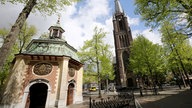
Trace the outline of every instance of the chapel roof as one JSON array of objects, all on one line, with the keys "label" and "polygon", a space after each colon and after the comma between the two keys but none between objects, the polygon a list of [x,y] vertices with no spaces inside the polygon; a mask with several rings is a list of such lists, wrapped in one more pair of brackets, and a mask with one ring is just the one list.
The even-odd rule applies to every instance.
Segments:
[{"label": "chapel roof", "polygon": [[79,61],[78,55],[77,54],[77,50],[66,42],[67,41],[62,40],[48,39],[33,39],[27,47],[25,51],[21,53],[23,53],[23,54],[40,55],[46,55],[63,56],[68,56],[78,61]]},{"label": "chapel roof", "polygon": [[78,61],[79,61],[78,55],[77,54],[77,50],[73,47],[67,43],[68,42],[63,39],[62,38],[62,33],[64,33],[64,29],[60,26],[60,22],[59,18],[56,24],[56,25],[51,26],[48,30],[50,31],[49,36],[42,38],[37,39],[33,39],[26,48],[26,50],[22,52],[22,54],[39,55],[45,55],[62,56],[66,56],[70,57],[75,60]]}]

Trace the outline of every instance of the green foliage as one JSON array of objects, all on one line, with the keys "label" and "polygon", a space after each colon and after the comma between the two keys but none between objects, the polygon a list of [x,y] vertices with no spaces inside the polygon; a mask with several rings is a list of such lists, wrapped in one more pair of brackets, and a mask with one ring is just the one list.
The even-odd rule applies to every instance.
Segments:
[{"label": "green foliage", "polygon": [[[6,79],[8,75],[12,60],[13,60],[14,56],[15,53],[18,52],[18,49],[16,45],[14,45],[14,46],[11,50],[12,53],[8,56],[8,60],[7,58],[6,62],[3,67],[0,71],[0,89],[2,87],[5,82]],[[9,31],[9,30],[5,28],[1,28],[3,29],[0,29],[0,37],[2,40],[3,41],[4,41]]]},{"label": "green foliage", "polygon": [[16,41],[21,30],[30,13],[33,12],[37,11],[41,13],[43,14],[41,15],[50,15],[54,13],[56,13],[63,9],[65,5],[69,5],[73,2],[77,1],[79,0],[1,0],[0,4],[11,3],[15,4],[17,3],[21,3],[25,5],[23,9],[16,20],[7,36],[5,40],[9,40],[4,42],[0,50],[0,56],[1,54],[0,63],[0,69],[2,69],[6,61],[7,57],[11,51],[11,49],[16,42]]},{"label": "green foliage", "polygon": [[8,33],[9,32],[6,28],[2,28],[1,30],[0,28],[0,38],[3,40],[5,40],[6,36]]},{"label": "green foliage", "polygon": [[[9,54],[7,59],[1,71],[0,72],[0,89],[4,84],[6,79],[10,71],[11,66],[13,65],[12,63],[15,56],[15,54],[16,54],[22,51],[23,48],[27,46],[26,45],[31,41],[32,35],[33,37],[36,33],[36,30],[35,26],[29,25],[28,26],[26,22],[25,24],[21,30],[20,35],[19,33],[19,37],[16,44],[14,44],[14,45],[11,49],[11,53]],[[9,30],[5,28],[1,29],[0,30],[0,37],[4,42],[4,40],[7,35]]]},{"label": "green foliage", "polygon": [[[145,36],[139,35],[135,40],[134,38],[132,45],[131,43],[130,51],[131,49],[130,60],[130,67],[136,75],[141,76],[150,76],[153,82],[156,76],[157,77],[156,80],[160,80],[164,78],[158,77],[157,76],[162,76],[162,73],[163,75],[165,71],[165,67],[164,60],[163,51],[162,47],[156,44],[154,44],[144,37]],[[160,79],[157,79],[158,78]]]},{"label": "green foliage", "polygon": [[[51,14],[56,13],[61,10],[64,10],[64,7],[68,5],[70,5],[74,2],[80,1],[78,0],[34,0],[33,1],[37,1],[35,7],[34,6],[33,12],[40,11],[38,12],[42,13],[42,15],[46,14],[49,15],[53,15]],[[32,0],[1,0],[0,4],[1,3],[2,4],[6,4],[4,3],[9,2],[13,4],[21,3],[26,5],[29,1],[32,1]]]},{"label": "green foliage", "polygon": [[85,73],[84,71],[83,77],[83,81],[84,85],[86,83],[94,83],[92,82],[96,83],[97,81],[97,79],[98,77],[96,72],[90,72],[86,71]]},{"label": "green foliage", "polygon": [[42,36],[38,37],[41,39],[48,39],[49,38],[49,34],[50,33],[46,32],[40,35]]},{"label": "green foliage", "polygon": [[[114,77],[112,65],[112,54],[110,50],[110,45],[104,43],[103,39],[105,38],[106,34],[101,27],[99,30],[96,26],[94,29],[94,34],[92,39],[85,41],[83,47],[81,47],[79,52],[78,53],[78,54],[80,58],[81,62],[83,62],[85,65],[84,79],[91,79],[86,77],[96,76],[97,77],[97,72],[96,74],[97,68],[96,66],[97,62],[97,58],[100,61],[99,66],[100,75],[101,79],[106,79],[107,74],[111,80],[115,78]],[[97,82],[94,80],[98,78],[93,79],[93,77],[92,82]],[[85,82],[87,82],[86,80]]]},{"label": "green foliage", "polygon": [[[192,64],[191,65],[192,48],[189,42],[190,41],[186,39],[187,37],[188,36],[184,35],[175,29],[173,24],[169,23],[170,22],[165,21],[162,26],[160,30],[162,34],[162,40],[165,51],[167,62],[168,60],[167,64],[170,70],[177,70],[178,73],[179,69],[178,71],[179,68],[184,68],[190,71]],[[181,63],[184,64],[184,67],[181,66]]]},{"label": "green foliage", "polygon": [[14,58],[14,54],[19,52],[17,51],[19,50],[17,45],[13,45],[15,46],[11,49],[11,53],[8,55],[8,58],[5,63],[1,71],[0,72],[0,92],[3,87],[9,74],[10,70],[10,69],[12,66],[12,62]]},{"label": "green foliage", "polygon": [[29,24],[25,23],[21,30],[19,34],[18,40],[19,42],[19,50],[20,48],[19,53],[23,52],[22,51],[28,44],[31,40],[33,36],[37,33],[37,31],[36,27],[32,25],[27,25]]},{"label": "green foliage", "polygon": [[174,23],[175,27],[176,25],[178,29],[176,30],[181,30],[182,28],[182,33],[185,34],[189,34],[187,35],[192,36],[191,28],[192,26],[192,8],[191,10],[192,5],[192,1],[190,0],[135,0],[136,9],[135,11],[136,13],[141,15],[143,20],[146,21],[147,26],[156,27],[160,25],[165,21],[163,20],[168,20]]},{"label": "green foliage", "polygon": [[8,56],[6,61],[3,67],[0,71],[0,95],[2,95],[2,89],[3,91],[8,77],[10,73],[10,69],[12,68],[14,59],[16,53],[18,53],[19,49],[18,50],[18,45],[17,44],[12,47],[14,48],[11,48],[11,52]]}]

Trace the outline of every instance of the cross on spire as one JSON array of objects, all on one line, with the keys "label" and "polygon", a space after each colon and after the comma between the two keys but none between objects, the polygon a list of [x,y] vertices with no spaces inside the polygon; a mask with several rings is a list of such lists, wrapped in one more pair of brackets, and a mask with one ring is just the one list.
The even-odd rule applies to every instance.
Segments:
[{"label": "cross on spire", "polygon": [[58,15],[58,17],[57,24],[60,25],[60,17],[62,16]]}]

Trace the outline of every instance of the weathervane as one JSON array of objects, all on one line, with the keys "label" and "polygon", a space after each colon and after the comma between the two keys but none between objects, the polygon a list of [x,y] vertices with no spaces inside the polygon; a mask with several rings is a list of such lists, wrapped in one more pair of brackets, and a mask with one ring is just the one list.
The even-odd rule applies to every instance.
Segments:
[{"label": "weathervane", "polygon": [[60,24],[60,19],[61,15],[59,13],[58,16],[57,24]]}]

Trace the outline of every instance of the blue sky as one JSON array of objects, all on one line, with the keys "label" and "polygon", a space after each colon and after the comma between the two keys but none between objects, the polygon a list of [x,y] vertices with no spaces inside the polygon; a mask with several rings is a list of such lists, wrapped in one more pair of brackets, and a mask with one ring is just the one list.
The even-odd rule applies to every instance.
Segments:
[{"label": "blue sky", "polygon": [[[114,10],[114,0],[82,0],[81,2],[73,4],[72,6],[65,7],[65,11],[61,11],[61,19],[60,24],[66,32],[63,35],[63,37],[69,44],[73,46],[77,49],[83,45],[85,40],[91,39],[93,35],[93,30],[95,26],[97,26],[104,29],[104,31],[108,32],[107,36],[106,37],[106,43],[110,44],[110,45],[114,46],[113,35],[112,14],[113,16]],[[150,28],[144,26],[144,22],[142,22],[140,17],[139,15],[135,15],[134,11],[135,7],[134,4],[134,0],[119,0],[122,6],[122,7],[128,18],[128,21],[132,31],[132,35],[134,39],[135,38],[137,34],[143,34],[144,36],[150,40],[155,43],[160,43],[160,36],[158,32],[156,31],[150,31]],[[0,5],[0,17],[1,15],[0,28],[6,27],[4,28],[6,28],[10,27],[11,23],[12,25],[16,19],[23,8],[23,5],[21,4],[14,5],[9,3],[4,4],[6,5]],[[47,32],[48,32],[48,28],[52,25],[56,24],[57,18],[58,20],[58,15],[55,15],[43,17],[42,15],[37,12],[37,13],[30,14],[28,19],[27,20],[28,23],[37,27],[38,31],[38,34],[33,38],[38,38],[42,33]]]},{"label": "blue sky", "polygon": [[135,13],[135,9],[134,0],[120,0],[122,7],[127,15],[132,18],[138,18],[139,19],[139,23],[139,24],[135,26],[131,26],[132,29],[134,30],[134,29],[138,30],[142,30],[148,28],[144,26],[144,22],[142,21],[140,21],[141,20],[141,16],[136,14]]}]

